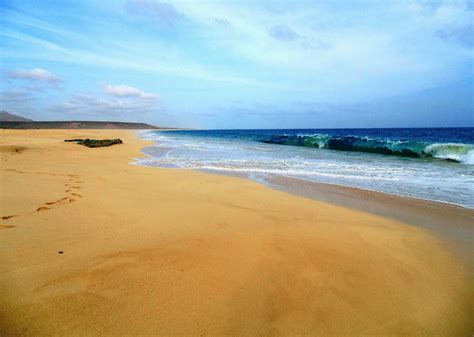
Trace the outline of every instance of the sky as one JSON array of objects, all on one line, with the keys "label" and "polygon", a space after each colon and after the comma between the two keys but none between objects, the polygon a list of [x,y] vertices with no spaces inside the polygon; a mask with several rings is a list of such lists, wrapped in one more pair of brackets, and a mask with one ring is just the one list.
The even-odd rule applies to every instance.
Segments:
[{"label": "sky", "polygon": [[37,120],[107,120],[145,122],[161,126],[203,128],[334,128],[474,126],[474,0],[450,1],[435,0],[387,1],[328,0],[323,1],[247,1],[69,0],[0,0],[0,109]]}]

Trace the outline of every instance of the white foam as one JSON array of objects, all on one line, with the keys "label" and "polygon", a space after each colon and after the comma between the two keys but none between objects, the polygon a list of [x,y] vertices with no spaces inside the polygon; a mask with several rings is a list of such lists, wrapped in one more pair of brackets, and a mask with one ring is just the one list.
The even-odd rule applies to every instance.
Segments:
[{"label": "white foam", "polygon": [[[146,151],[149,157],[137,160],[140,165],[155,166],[245,174],[256,180],[263,179],[269,175],[278,175],[319,182],[355,187],[432,200],[439,200],[474,208],[474,171],[473,166],[426,159],[418,159],[349,152],[344,152],[310,148],[257,143],[239,140],[221,140],[213,138],[182,136],[170,133],[158,133],[149,132],[142,135],[157,142],[158,151]],[[427,150],[439,157],[446,154],[459,156],[451,159],[473,163],[474,151],[448,146],[434,146]]]}]

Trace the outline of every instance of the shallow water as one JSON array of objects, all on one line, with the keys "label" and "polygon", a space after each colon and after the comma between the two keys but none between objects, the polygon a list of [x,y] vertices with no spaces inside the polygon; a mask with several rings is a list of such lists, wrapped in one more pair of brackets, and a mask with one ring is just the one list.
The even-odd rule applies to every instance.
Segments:
[{"label": "shallow water", "polygon": [[[140,134],[143,138],[155,141],[155,145],[147,147],[144,151],[149,157],[137,160],[138,164],[149,166],[172,167],[242,174],[259,181],[268,183],[270,175],[284,176],[304,180],[347,186],[424,199],[456,204],[474,209],[474,165],[470,161],[474,153],[474,128],[463,129],[402,129],[332,130],[281,130],[147,131]],[[322,138],[327,142],[340,146],[343,150],[336,150],[325,147]],[[320,144],[314,145],[315,139],[319,139]],[[420,155],[410,154],[407,149]]]}]

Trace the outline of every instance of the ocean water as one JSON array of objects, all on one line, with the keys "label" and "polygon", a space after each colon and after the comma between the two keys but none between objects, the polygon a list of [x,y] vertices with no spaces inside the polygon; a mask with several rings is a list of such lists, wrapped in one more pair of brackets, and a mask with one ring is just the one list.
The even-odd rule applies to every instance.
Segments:
[{"label": "ocean water", "polygon": [[455,204],[474,209],[474,128],[407,128],[403,129],[320,129],[276,130],[189,130],[167,131],[145,131],[141,133],[142,138],[155,141],[155,145],[143,149],[149,157],[137,160],[137,164],[149,166],[170,167],[244,175],[264,183],[272,176],[284,176],[303,180],[347,186],[418,198]]}]

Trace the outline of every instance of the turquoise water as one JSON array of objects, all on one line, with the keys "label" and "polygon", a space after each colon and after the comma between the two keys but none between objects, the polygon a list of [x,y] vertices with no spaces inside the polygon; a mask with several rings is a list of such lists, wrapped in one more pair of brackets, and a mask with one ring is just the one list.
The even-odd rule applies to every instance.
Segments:
[{"label": "turquoise water", "polygon": [[303,180],[347,186],[378,191],[393,194],[456,204],[474,209],[474,128],[444,128],[442,129],[348,129],[264,130],[204,130],[150,131],[141,133],[143,138],[154,140],[156,144],[143,150],[150,157],[138,160],[141,165],[204,170],[237,174],[244,174],[251,178],[265,183],[270,176],[284,176]]}]

